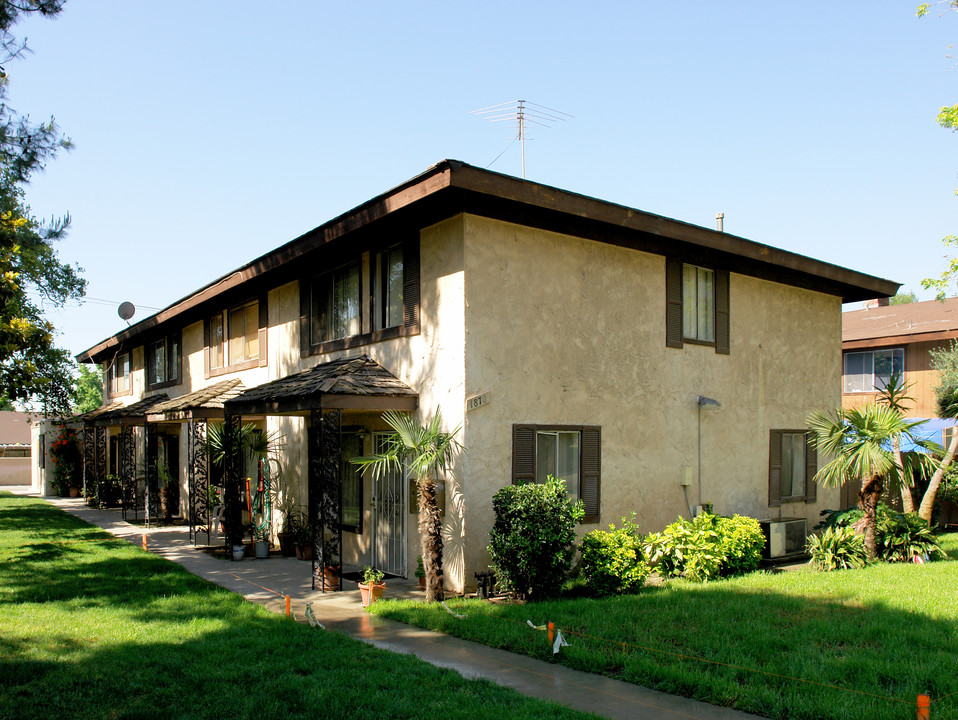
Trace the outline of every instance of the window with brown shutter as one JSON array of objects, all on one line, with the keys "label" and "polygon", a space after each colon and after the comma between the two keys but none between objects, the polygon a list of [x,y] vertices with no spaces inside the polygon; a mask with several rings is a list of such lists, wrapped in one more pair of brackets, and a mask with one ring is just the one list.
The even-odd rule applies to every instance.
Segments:
[{"label": "window with brown shutter", "polygon": [[803,430],[771,430],[769,446],[769,507],[778,507],[787,502],[800,502],[811,503],[817,500],[817,485],[814,478],[817,472],[817,452],[810,432]]},{"label": "window with brown shutter", "polygon": [[513,449],[512,480],[514,484],[526,482],[544,482],[549,473],[567,481],[570,496],[582,500],[585,512],[582,523],[595,523],[599,522],[601,459],[601,427],[590,426],[543,425],[517,424],[513,426]]},{"label": "window with brown shutter", "polygon": [[256,367],[266,367],[268,363],[268,297],[263,295],[258,298],[217,312],[205,319],[204,326],[204,354],[205,376],[209,378]]},{"label": "window with brown shutter", "polygon": [[666,346],[680,349],[687,343],[713,346],[718,354],[730,354],[730,324],[729,271],[686,263],[679,259],[668,257],[666,261]]}]

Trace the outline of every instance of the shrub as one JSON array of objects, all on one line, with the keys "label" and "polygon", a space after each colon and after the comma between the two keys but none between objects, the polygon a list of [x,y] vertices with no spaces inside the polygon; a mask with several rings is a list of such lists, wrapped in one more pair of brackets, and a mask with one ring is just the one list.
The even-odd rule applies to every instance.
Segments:
[{"label": "shrub", "polygon": [[[893,510],[883,503],[877,507],[876,538],[876,548],[879,559],[890,562],[910,562],[915,556],[933,559],[945,557],[939,544],[928,525],[915,513],[904,514]],[[822,512],[823,520],[817,527],[836,529],[848,528],[856,532],[861,532],[861,520],[864,514],[861,510],[853,509],[845,511],[835,511],[827,510]]]},{"label": "shrub", "polygon": [[717,517],[716,522],[716,530],[720,538],[722,555],[724,555],[722,575],[736,575],[750,572],[758,568],[765,543],[765,538],[759,522],[754,518],[735,515],[731,517]]},{"label": "shrub", "polygon": [[641,587],[649,571],[642,552],[642,545],[636,524],[623,517],[621,527],[617,529],[614,524],[610,524],[609,531],[595,530],[587,534],[583,539],[581,548],[582,560],[582,572],[587,583],[592,589],[601,594],[618,594],[631,592]]},{"label": "shrub", "polygon": [[560,589],[571,566],[575,551],[575,526],[584,514],[582,503],[569,500],[564,481],[550,475],[545,484],[529,483],[504,487],[493,496],[495,519],[488,548],[491,559],[491,565],[500,581],[508,586],[518,597],[538,599],[555,595]]},{"label": "shrub", "polygon": [[857,569],[865,566],[867,556],[864,545],[864,536],[858,534],[850,527],[828,527],[819,535],[812,535],[808,537],[807,550],[811,557],[809,564],[823,571],[829,571],[843,569]]},{"label": "shrub", "polygon": [[879,519],[877,531],[879,558],[889,562],[910,562],[915,557],[934,559],[941,558],[945,555],[927,523],[915,513],[903,514],[886,509],[886,512]]},{"label": "shrub", "polygon": [[663,533],[652,533],[645,538],[643,545],[643,554],[650,567],[663,575],[684,575],[688,580],[705,581],[720,577],[748,572],[758,567],[764,542],[764,536],[757,520],[736,515],[730,518],[704,513],[691,520],[681,518],[664,529]]},{"label": "shrub", "polygon": [[79,489],[83,485],[82,472],[83,458],[79,438],[72,428],[60,427],[58,437],[49,445],[49,451],[53,464],[53,485],[55,490],[59,495],[66,496],[71,488]]}]

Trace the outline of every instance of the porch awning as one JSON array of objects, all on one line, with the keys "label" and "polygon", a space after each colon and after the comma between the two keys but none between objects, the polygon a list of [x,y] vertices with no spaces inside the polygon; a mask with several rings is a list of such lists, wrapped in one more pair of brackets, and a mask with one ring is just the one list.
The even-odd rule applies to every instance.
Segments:
[{"label": "porch awning", "polygon": [[147,422],[164,422],[188,420],[194,418],[222,418],[224,414],[224,403],[229,400],[238,396],[244,391],[244,386],[240,379],[237,378],[223,381],[210,386],[157,404],[151,408],[147,414]]},{"label": "porch awning", "polygon": [[147,397],[128,405],[122,405],[98,415],[94,420],[94,424],[99,426],[118,425],[133,422],[145,422],[147,413],[156,405],[167,400],[168,396],[165,392],[156,395]]},{"label": "porch awning", "polygon": [[67,420],[66,423],[70,424],[75,423],[92,424],[96,419],[105,414],[123,407],[122,403],[114,402],[107,405],[104,405],[87,412],[79,414]]},{"label": "porch awning", "polygon": [[314,410],[327,409],[386,410],[413,411],[418,405],[418,393],[368,356],[356,358],[342,359],[318,365],[309,370],[252,388],[225,402],[225,408],[228,413],[237,415],[282,414],[300,414]]}]

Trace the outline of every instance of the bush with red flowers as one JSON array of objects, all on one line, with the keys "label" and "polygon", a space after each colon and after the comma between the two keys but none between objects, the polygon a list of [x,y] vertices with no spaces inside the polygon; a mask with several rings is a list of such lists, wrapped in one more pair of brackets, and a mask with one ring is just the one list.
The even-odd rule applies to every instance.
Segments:
[{"label": "bush with red flowers", "polygon": [[59,435],[49,446],[50,455],[52,459],[54,475],[53,486],[56,492],[62,496],[67,496],[71,488],[82,488],[82,477],[83,461],[80,441],[76,431],[64,427],[59,429]]}]

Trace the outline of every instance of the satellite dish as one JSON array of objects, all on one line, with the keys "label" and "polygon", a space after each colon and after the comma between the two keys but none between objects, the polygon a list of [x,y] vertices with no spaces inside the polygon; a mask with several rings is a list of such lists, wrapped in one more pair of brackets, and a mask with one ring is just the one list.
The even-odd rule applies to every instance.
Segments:
[{"label": "satellite dish", "polygon": [[131,302],[125,301],[118,306],[118,315],[122,320],[127,321],[135,315],[135,307]]}]

